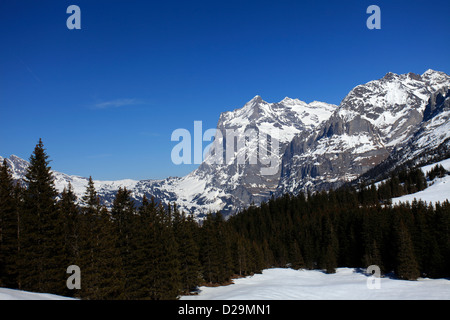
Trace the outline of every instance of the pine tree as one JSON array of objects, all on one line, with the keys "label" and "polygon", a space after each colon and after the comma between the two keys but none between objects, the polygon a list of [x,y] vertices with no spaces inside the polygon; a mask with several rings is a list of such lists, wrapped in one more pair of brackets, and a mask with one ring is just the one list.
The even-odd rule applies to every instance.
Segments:
[{"label": "pine tree", "polygon": [[114,246],[118,240],[118,236],[115,232],[115,227],[111,220],[111,216],[105,207],[101,206],[100,214],[94,229],[96,250],[95,259],[95,267],[98,272],[97,282],[94,287],[95,289],[95,294],[92,299],[110,299],[124,299],[129,297],[124,293],[126,290],[126,282],[125,275],[123,271],[123,260],[119,249]]},{"label": "pine tree", "polygon": [[[364,212],[362,219],[362,230],[363,254],[362,263],[363,267],[367,267],[371,265],[377,265],[383,271],[381,252],[378,243],[381,237],[379,235],[381,227],[378,220],[378,216],[377,212]],[[370,209],[366,209],[367,211]]]},{"label": "pine tree", "polygon": [[30,163],[25,176],[26,189],[24,193],[24,205],[23,212],[20,222],[20,242],[19,275],[21,283],[23,289],[33,291],[54,293],[59,294],[65,291],[67,279],[64,252],[63,222],[56,205],[56,191],[47,156],[41,138],[30,158]]},{"label": "pine tree", "polygon": [[93,287],[98,281],[96,277],[96,269],[95,260],[96,249],[94,241],[96,225],[99,217],[101,208],[99,199],[97,195],[92,178],[90,176],[85,193],[82,198],[81,214],[78,223],[79,245],[79,250],[80,252],[76,263],[80,268],[83,274],[83,282],[81,294],[83,297],[90,298],[93,296]]},{"label": "pine tree", "polygon": [[78,264],[81,270],[81,291],[76,295],[84,299],[100,300],[101,299],[120,299],[125,298],[124,294],[125,284],[122,263],[122,258],[119,250],[116,246],[118,242],[118,236],[114,225],[108,212],[105,207],[101,206],[92,178],[90,177],[85,193],[82,199],[83,206],[81,209],[81,215],[79,221],[79,249],[80,251]]},{"label": "pine tree", "polygon": [[261,273],[262,271],[266,266],[264,263],[264,255],[262,249],[256,242],[257,241],[252,241],[251,246],[251,254],[252,266],[251,273]]},{"label": "pine tree", "polygon": [[[63,226],[62,224],[64,239],[64,255],[65,259],[64,264],[68,266],[76,264],[79,260],[80,251],[79,236],[79,227],[80,211],[76,203],[77,198],[73,191],[70,181],[68,187],[64,189],[61,195],[61,199],[58,203],[58,207],[59,213],[63,221]],[[66,296],[73,296],[74,292],[68,288],[64,294]]]},{"label": "pine tree", "polygon": [[201,280],[200,275],[199,248],[197,239],[198,227],[197,223],[193,220],[192,216],[186,217],[184,213],[181,213],[175,209],[173,223],[174,234],[178,245],[178,260],[180,264],[180,280],[183,292],[188,293],[199,285]]},{"label": "pine tree", "polygon": [[111,217],[115,227],[115,231],[117,234],[117,241],[116,246],[120,253],[122,259],[123,273],[125,277],[125,288],[124,295],[127,299],[131,299],[133,294],[131,289],[133,285],[133,272],[134,267],[132,259],[133,250],[135,245],[133,242],[133,232],[135,231],[136,225],[135,207],[129,191],[125,188],[119,188],[119,189],[113,202],[113,206],[111,210]]},{"label": "pine tree", "polygon": [[65,227],[64,233],[65,237],[65,242],[64,240],[65,247],[69,260],[76,261],[79,256],[79,229],[80,210],[77,204],[77,198],[73,191],[72,186],[69,181],[68,187],[64,189],[61,195],[61,200],[57,203],[62,216],[64,217],[66,221],[64,225]]},{"label": "pine tree", "polygon": [[165,300],[172,299],[176,299],[180,292],[181,288],[180,267],[180,263],[178,259],[178,244],[176,241],[173,226],[171,206],[169,206],[166,212],[163,207],[160,206],[158,212],[160,216],[160,222],[161,224],[158,229],[158,236],[162,249],[163,254],[160,258],[160,264],[158,270],[157,288],[159,288],[157,298]]},{"label": "pine tree", "polygon": [[338,265],[337,263],[338,259],[337,255],[338,253],[338,239],[334,230],[334,227],[330,217],[326,214],[323,219],[322,232],[322,245],[321,243],[322,253],[320,259],[320,264],[322,269],[325,269],[327,273],[334,273]]},{"label": "pine tree", "polygon": [[400,279],[409,280],[413,280],[417,279],[420,275],[419,268],[414,254],[414,250],[410,234],[403,221],[400,221],[397,231],[397,241],[398,245],[397,258],[395,269],[395,273]]},{"label": "pine tree", "polygon": [[228,250],[224,250],[226,243],[220,241],[221,235],[219,232],[219,223],[211,213],[209,213],[203,223],[201,231],[202,238],[201,253],[200,252],[203,271],[203,276],[205,280],[211,284],[223,282],[224,278],[223,269],[227,259]]},{"label": "pine tree", "polygon": [[136,229],[134,233],[134,240],[136,245],[131,258],[135,266],[131,276],[131,286],[130,291],[133,291],[132,299],[152,299],[155,295],[155,282],[157,277],[156,270],[159,262],[157,256],[164,253],[158,251],[157,253],[159,244],[156,238],[156,225],[157,221],[156,214],[156,207],[153,197],[151,202],[148,201],[145,194],[142,201],[142,205],[138,210],[138,217],[137,217],[139,228]]},{"label": "pine tree", "polygon": [[248,266],[248,258],[246,242],[246,238],[238,234],[237,235],[233,244],[233,251],[234,259],[233,259],[235,267],[236,272],[239,276],[243,276],[247,274]]},{"label": "pine tree", "polygon": [[442,178],[448,173],[442,165],[435,165],[430,172],[427,172],[427,178],[431,181],[432,181],[437,177]]},{"label": "pine tree", "polygon": [[178,250],[178,244],[175,237],[173,225],[171,209],[167,208],[167,211],[161,204],[156,206],[152,198],[151,204],[143,200],[143,205],[139,210],[140,220],[142,224],[137,232],[138,238],[137,249],[132,256],[132,260],[138,267],[132,270],[141,276],[141,281],[137,284],[140,299],[165,300],[176,299],[180,293],[182,289],[180,274],[180,264]]},{"label": "pine tree", "polygon": [[305,263],[303,259],[303,255],[302,255],[300,247],[297,241],[294,240],[290,250],[291,262],[292,268],[297,269],[299,269],[305,267]]},{"label": "pine tree", "polygon": [[13,180],[9,169],[7,165],[6,159],[4,159],[3,164],[0,164],[0,286],[4,286],[10,288],[17,288],[18,286],[17,262],[19,246],[18,211],[18,207],[19,205],[15,196],[15,189],[13,185]]}]

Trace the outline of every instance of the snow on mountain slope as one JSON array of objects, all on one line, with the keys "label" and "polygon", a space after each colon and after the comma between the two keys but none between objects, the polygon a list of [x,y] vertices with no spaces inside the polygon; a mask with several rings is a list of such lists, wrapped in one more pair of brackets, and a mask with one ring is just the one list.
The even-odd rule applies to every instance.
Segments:
[{"label": "snow on mountain slope", "polygon": [[450,176],[447,176],[443,178],[436,178],[433,182],[433,184],[424,190],[416,193],[406,195],[392,199],[392,204],[398,204],[402,202],[404,203],[407,202],[411,203],[415,200],[421,200],[430,204],[431,203],[442,202],[446,200],[450,200]]},{"label": "snow on mountain slope", "polygon": [[423,139],[438,142],[445,138],[447,133],[448,115],[444,113],[430,117],[428,126],[423,124],[424,117],[430,98],[439,90],[447,90],[450,86],[450,76],[441,72],[429,70],[421,75],[411,73],[399,75],[390,72],[381,79],[372,81],[354,88],[342,101],[335,113],[316,130],[308,135],[302,134],[294,137],[283,158],[282,172],[277,193],[311,191],[337,187],[358,177],[385,160],[393,151],[407,144],[420,130],[424,130]]},{"label": "snow on mountain slope", "polygon": [[[227,149],[227,132],[233,132],[238,138],[254,131],[257,139],[264,134],[272,135],[276,131],[280,149],[275,153],[278,163],[283,153],[284,149],[294,136],[302,132],[310,132],[329,118],[337,106],[321,102],[315,101],[308,104],[297,99],[286,98],[277,103],[268,103],[259,96],[255,97],[239,109],[222,113],[218,121],[217,130],[221,132],[223,137],[217,137],[213,144],[215,148],[221,143],[224,153],[229,152],[228,158],[224,157],[222,165],[206,160],[195,170],[182,178],[172,177],[162,180],[144,180],[140,181],[132,180],[104,181],[94,180],[95,187],[104,204],[111,207],[115,193],[121,187],[125,187],[132,192],[132,197],[139,203],[144,195],[148,197],[154,196],[158,200],[164,203],[172,203],[176,202],[179,208],[187,212],[195,212],[197,217],[201,217],[210,212],[221,210],[226,214],[245,207],[253,202],[258,203],[266,199],[275,189],[278,183],[279,171],[277,167],[273,174],[267,176],[261,175],[261,169],[264,165],[260,161],[256,164],[249,164],[249,155],[258,147],[258,139],[250,141],[243,146],[234,150]],[[61,192],[70,183],[79,199],[84,194],[88,179],[84,177],[75,176],[53,171],[56,189]],[[7,161],[14,174],[14,178],[19,180],[24,177],[28,162],[15,156],[11,156]],[[258,155],[264,159],[263,153],[269,149],[263,146]],[[244,163],[237,162],[240,157],[244,158]]]},{"label": "snow on mountain slope", "polygon": [[425,174],[426,174],[432,170],[436,165],[442,165],[445,170],[450,171],[450,158],[432,164],[426,165],[421,167],[422,172]]},{"label": "snow on mountain slope", "polygon": [[220,287],[201,287],[198,295],[182,296],[179,300],[446,300],[450,299],[450,279],[432,279],[420,278],[416,281],[408,281],[389,278],[380,278],[380,289],[368,289],[367,284],[368,276],[352,268],[338,268],[335,274],[327,274],[318,270],[299,270],[275,268],[263,270],[262,274],[256,274],[252,276],[233,280],[234,284]]},{"label": "snow on mountain slope", "polygon": [[411,73],[399,75],[392,73],[386,74],[382,79],[371,81],[363,85],[357,86],[346,96],[342,102],[338,113],[346,118],[347,122],[358,116],[368,121],[381,132],[384,144],[389,147],[398,145],[403,143],[421,120],[430,95],[441,89],[450,85],[450,77],[444,73],[436,71],[430,69],[421,75]]},{"label": "snow on mountain slope", "polygon": [[[247,207],[251,202],[258,203],[267,199],[277,186],[280,172],[278,166],[269,174],[261,174],[263,168],[271,167],[262,163],[261,158],[267,161],[267,152],[273,151],[258,140],[267,135],[278,138],[279,150],[272,153],[276,158],[275,162],[279,163],[285,148],[294,136],[302,132],[310,132],[329,118],[338,106],[315,101],[308,104],[297,99],[286,98],[277,103],[267,103],[260,96],[256,96],[241,108],[236,110],[222,113],[219,119],[215,139],[210,150],[218,150],[222,162],[217,161],[214,151],[209,152],[202,164],[194,171],[173,183],[169,181],[165,184],[164,188],[174,194],[180,207],[189,211],[196,209],[203,214],[220,210],[225,214]],[[230,148],[229,141],[235,137],[241,137],[248,136],[248,141],[240,147],[235,142]],[[255,155],[256,163],[249,163],[251,155]],[[234,135],[230,139],[229,132]]]},{"label": "snow on mountain slope", "polygon": [[279,139],[281,143],[290,142],[295,135],[306,130],[311,131],[330,117],[332,113],[336,110],[337,106],[321,102],[315,101],[308,104],[298,99],[285,98],[281,101],[277,103],[269,103],[265,101],[257,95],[241,108],[236,110],[222,113],[219,120],[218,129],[246,129],[250,127],[259,129],[266,133],[270,133],[275,128],[280,131]]},{"label": "snow on mountain slope", "polygon": [[432,150],[438,148],[443,143],[447,143],[450,139],[450,85],[439,89],[434,93],[431,96],[424,112],[424,120],[416,135],[411,140],[407,147],[409,152],[408,158],[414,158],[425,150]]},{"label": "snow on mountain slope", "polygon": [[[408,202],[411,203],[415,200],[421,200],[432,204],[438,202],[442,202],[446,200],[450,200],[450,175],[447,175],[442,178],[437,177],[432,181],[428,183],[428,187],[426,189],[416,193],[406,195],[392,199],[392,204],[396,204]],[[420,167],[424,174],[427,174],[433,168],[437,165],[441,165],[448,171],[450,171],[450,159],[448,159],[429,165]]]},{"label": "snow on mountain slope", "polygon": [[[99,195],[107,206],[111,205],[116,192],[121,187],[132,191],[132,195],[136,195],[135,190],[140,181],[128,179],[112,181],[106,181],[94,180],[95,187]],[[68,185],[70,183],[79,201],[85,193],[89,178],[71,175],[52,170],[56,190],[61,193]],[[25,178],[26,170],[30,163],[12,154],[9,158],[6,158],[7,163],[11,170],[13,179],[17,181],[21,181]],[[3,158],[0,155],[0,162],[3,162]]]},{"label": "snow on mountain slope", "polygon": [[415,133],[402,145],[396,146],[385,160],[359,178],[361,180],[367,179],[372,180],[378,180],[383,179],[386,175],[400,167],[405,165],[411,167],[415,167],[423,163],[445,158],[450,154],[450,86],[445,86],[431,95],[423,113],[423,119]]}]

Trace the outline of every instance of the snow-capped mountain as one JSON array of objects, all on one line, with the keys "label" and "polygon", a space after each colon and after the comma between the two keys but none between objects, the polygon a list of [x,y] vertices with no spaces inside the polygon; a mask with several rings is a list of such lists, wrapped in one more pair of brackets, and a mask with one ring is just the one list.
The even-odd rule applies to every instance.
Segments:
[{"label": "snow-capped mountain", "polygon": [[418,129],[409,139],[406,143],[395,147],[387,159],[361,176],[359,180],[377,180],[381,179],[394,170],[399,167],[406,166],[417,166],[425,163],[432,162],[447,158],[450,153],[450,88],[445,86],[431,95],[423,113],[423,119]]},{"label": "snow-capped mountain", "polygon": [[[144,195],[153,196],[162,203],[175,202],[183,211],[192,212],[199,218],[209,212],[220,210],[225,214],[233,213],[254,203],[258,203],[285,192],[296,193],[308,190],[314,191],[339,186],[387,163],[398,162],[402,159],[413,158],[420,154],[430,154],[450,144],[450,97],[450,76],[442,72],[429,70],[421,75],[411,73],[398,75],[390,72],[382,78],[356,87],[343,99],[339,106],[316,101],[309,103],[296,99],[286,98],[276,103],[265,102],[260,96],[256,96],[241,108],[220,114],[216,134],[209,153],[197,169],[183,177],[171,177],[161,180],[146,180],[94,181],[97,190],[106,205],[111,205],[114,196],[119,187],[126,187],[138,203]],[[84,193],[88,178],[54,172],[56,188],[61,191],[70,182],[79,198]],[[15,179],[23,178],[28,162],[12,155],[7,161],[12,169]]]},{"label": "snow-capped mountain", "polygon": [[[315,101],[309,104],[299,100],[286,98],[277,103],[268,103],[259,96],[255,96],[252,100],[245,104],[243,108],[228,112],[222,113],[219,119],[215,139],[211,149],[220,150],[217,154],[222,162],[214,161],[216,154],[211,152],[200,166],[190,174],[176,181],[172,180],[166,180],[161,188],[175,195],[176,202],[183,207],[199,210],[204,212],[221,210],[226,213],[233,212],[246,207],[252,203],[258,203],[267,199],[276,189],[279,183],[281,158],[285,149],[293,137],[303,132],[312,132],[321,124],[328,119],[338,106]],[[257,142],[266,141],[263,135],[267,135],[278,140],[278,150],[268,150],[267,146],[263,146]],[[234,136],[242,137],[249,136],[247,142],[240,145],[235,141],[234,146],[229,144],[231,139],[235,140]],[[274,156],[270,163],[265,162],[267,153]],[[273,168],[272,172],[262,174],[262,168]],[[252,154],[256,157],[254,164],[250,159]],[[229,153],[228,159],[226,154],[232,148],[236,148]],[[227,135],[230,131],[233,135],[230,139]]]}]

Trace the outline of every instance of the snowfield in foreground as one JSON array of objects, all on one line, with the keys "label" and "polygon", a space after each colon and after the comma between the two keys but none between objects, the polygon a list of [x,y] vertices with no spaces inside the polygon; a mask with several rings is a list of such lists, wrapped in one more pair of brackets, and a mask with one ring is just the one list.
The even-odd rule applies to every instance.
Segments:
[{"label": "snowfield in foreground", "polygon": [[55,295],[51,294],[37,293],[30,292],[11,289],[4,288],[0,288],[0,300],[74,300],[74,299],[62,296]]},{"label": "snowfield in foreground", "polygon": [[444,279],[420,279],[416,281],[408,281],[386,278],[380,278],[380,289],[369,289],[367,285],[368,276],[352,268],[338,268],[335,274],[326,274],[318,270],[299,270],[275,268],[263,270],[263,274],[257,274],[253,276],[234,280],[234,284],[221,287],[201,287],[198,295],[190,296],[182,296],[180,300],[427,300],[450,300],[450,280]]},{"label": "snowfield in foreground", "polygon": [[[263,270],[263,274],[257,274],[253,276],[234,280],[234,284],[220,287],[201,287],[199,295],[189,296],[182,296],[179,300],[450,300],[450,279],[420,279],[416,281],[408,281],[386,278],[380,278],[380,289],[369,289],[367,285],[369,277],[365,274],[353,268],[338,268],[335,274],[326,274],[318,270],[299,270],[276,268]],[[65,300],[70,298],[50,294],[36,293],[0,288],[0,300]]]}]

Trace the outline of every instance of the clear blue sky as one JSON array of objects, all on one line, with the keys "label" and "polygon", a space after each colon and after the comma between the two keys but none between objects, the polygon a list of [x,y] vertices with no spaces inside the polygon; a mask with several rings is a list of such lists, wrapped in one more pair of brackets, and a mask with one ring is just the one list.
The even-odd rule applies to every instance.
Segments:
[{"label": "clear blue sky", "polygon": [[[194,120],[203,120],[204,129],[216,127],[220,113],[240,107],[257,94],[270,102],[280,101],[287,96],[309,102],[315,100],[338,104],[355,85],[383,77],[389,71],[397,73],[415,72],[420,74],[430,68],[450,73],[450,4],[449,0],[405,1],[352,0],[348,1],[250,1],[242,0],[210,1],[40,0],[1,0],[0,5],[0,156],[13,154],[28,159],[38,139],[42,138],[52,161],[53,169],[67,173],[109,180],[126,178],[141,179],[185,175],[196,166],[177,166],[171,163],[170,152],[176,143],[170,141],[171,132],[179,127],[193,131]],[[381,30],[366,29],[366,8],[374,3],[381,8]],[[68,30],[66,9],[73,3],[81,8],[81,30]]]}]

